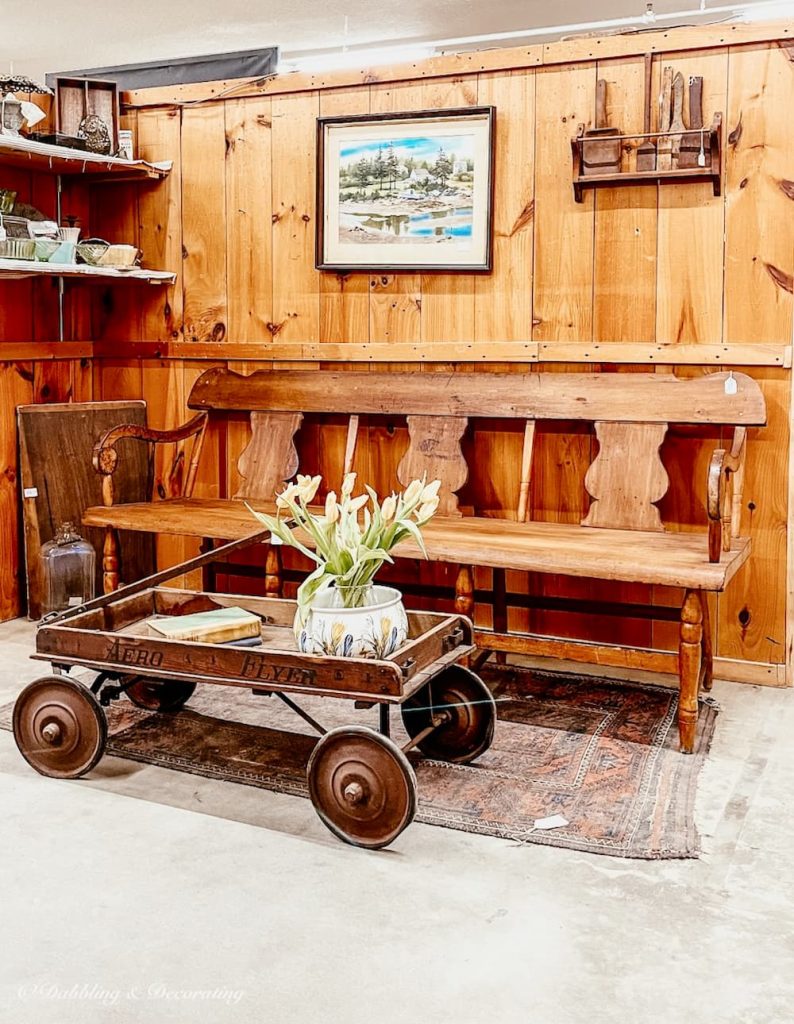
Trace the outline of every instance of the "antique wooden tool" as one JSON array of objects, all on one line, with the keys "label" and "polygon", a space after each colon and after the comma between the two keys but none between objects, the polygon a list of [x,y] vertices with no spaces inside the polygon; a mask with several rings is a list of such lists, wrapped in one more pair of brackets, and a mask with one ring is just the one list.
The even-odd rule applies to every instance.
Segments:
[{"label": "antique wooden tool", "polygon": [[673,72],[671,67],[664,67],[661,93],[659,101],[659,130],[660,134],[657,153],[657,169],[662,170],[670,170],[672,166],[672,137],[668,133],[670,129]]},{"label": "antique wooden tool", "polygon": [[586,175],[608,174],[620,171],[621,155],[620,129],[607,126],[607,80],[599,79],[597,83],[596,96],[596,115],[595,128],[585,131],[582,145],[583,163],[582,173]]},{"label": "antique wooden tool", "polygon": [[704,136],[702,98],[703,80],[702,76],[691,76],[689,82],[689,132],[683,136],[679,152],[678,167],[683,168],[700,166],[705,165],[705,140]]},{"label": "antique wooden tool", "polygon": [[644,118],[644,132],[646,136],[637,149],[636,160],[636,171],[650,171],[656,168],[656,141],[647,137],[651,130],[651,111],[652,99],[651,95],[652,81],[652,54],[648,53],[645,57],[645,95]]},{"label": "antique wooden tool", "polygon": [[673,164],[678,167],[678,159],[684,132],[686,128],[683,117],[684,80],[682,73],[678,72],[674,77],[673,84],[672,117],[670,127],[672,148],[671,148]]}]

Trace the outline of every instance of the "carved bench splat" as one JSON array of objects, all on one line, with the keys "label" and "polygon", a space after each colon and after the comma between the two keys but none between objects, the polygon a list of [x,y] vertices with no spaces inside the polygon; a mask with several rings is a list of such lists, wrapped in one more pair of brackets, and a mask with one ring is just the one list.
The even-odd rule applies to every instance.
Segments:
[{"label": "carved bench splat", "polygon": [[457,492],[468,479],[468,468],[462,452],[460,442],[468,423],[467,417],[408,415],[407,420],[410,441],[409,446],[397,469],[398,480],[404,486],[426,474],[427,480],[440,479],[441,483],[438,512],[442,515],[459,516]]},{"label": "carved bench splat", "polygon": [[586,474],[585,487],[593,499],[588,515],[581,521],[583,526],[649,531],[664,531],[659,511],[654,505],[666,494],[670,480],[658,454],[667,430],[667,424],[651,423],[628,423],[598,421],[594,424],[599,444],[599,452]]},{"label": "carved bench splat", "polygon": [[303,413],[273,412],[251,412],[252,438],[238,460],[238,468],[242,481],[234,498],[269,500],[296,474],[299,464],[298,455],[294,442],[294,436],[300,425],[303,417]]}]

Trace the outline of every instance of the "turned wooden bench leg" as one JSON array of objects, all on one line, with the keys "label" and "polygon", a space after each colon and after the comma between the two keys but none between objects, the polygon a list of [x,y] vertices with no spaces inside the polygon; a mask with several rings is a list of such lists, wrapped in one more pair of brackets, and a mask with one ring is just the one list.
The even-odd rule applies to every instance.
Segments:
[{"label": "turned wooden bench leg", "polygon": [[104,540],[102,565],[103,571],[103,588],[105,594],[111,593],[119,588],[120,580],[120,551],[118,533],[113,527],[106,527]]},{"label": "turned wooden bench leg", "polygon": [[471,618],[473,614],[474,606],[474,591],[473,572],[471,566],[460,566],[455,585],[455,600],[454,604],[456,613]]},{"label": "turned wooden bench leg", "polygon": [[713,684],[713,654],[712,637],[708,599],[708,593],[701,590],[700,595],[702,610],[702,661],[703,689],[707,691],[711,691]]},{"label": "turned wooden bench leg", "polygon": [[270,544],[267,550],[265,568],[265,592],[268,597],[280,597],[282,593],[282,567],[280,547],[281,546]]},{"label": "turned wooden bench leg", "polygon": [[680,745],[682,753],[692,753],[694,749],[698,714],[698,694],[700,682],[703,651],[703,607],[699,591],[688,590],[685,595],[681,610],[679,653],[679,669],[680,691],[678,717]]}]

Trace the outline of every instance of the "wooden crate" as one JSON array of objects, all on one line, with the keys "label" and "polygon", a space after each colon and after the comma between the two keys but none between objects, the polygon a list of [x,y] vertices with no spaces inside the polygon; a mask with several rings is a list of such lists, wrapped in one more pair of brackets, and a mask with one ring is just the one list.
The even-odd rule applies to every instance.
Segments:
[{"label": "wooden crate", "polygon": [[118,135],[120,111],[118,86],[115,82],[90,79],[58,77],[55,84],[56,131],[76,137],[81,122],[88,114],[93,113],[99,116],[109,128],[113,153],[118,152]]}]

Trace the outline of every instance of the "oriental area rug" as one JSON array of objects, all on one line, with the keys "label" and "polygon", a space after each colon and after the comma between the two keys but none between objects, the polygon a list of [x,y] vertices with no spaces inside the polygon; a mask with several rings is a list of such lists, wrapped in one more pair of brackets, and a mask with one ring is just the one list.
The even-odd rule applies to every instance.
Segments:
[{"label": "oriental area rug", "polygon": [[[700,843],[694,821],[695,789],[714,731],[717,711],[708,701],[701,705],[696,752],[687,757],[677,750],[676,690],[594,677],[555,674],[508,666],[486,666],[482,674],[497,699],[498,722],[492,747],[472,765],[452,765],[409,754],[417,774],[419,798],[418,822],[502,838],[624,858],[661,859],[697,857]],[[305,767],[316,738],[307,725],[276,699],[226,687],[200,685],[184,710],[174,714],[146,713],[122,698],[108,708],[109,732],[107,754],[221,780],[231,781],[306,798]],[[326,727],[348,724],[376,725],[377,709],[357,712],[350,701],[305,697],[299,703]],[[546,831],[535,828],[535,820],[560,815],[569,823]],[[392,714],[394,739],[405,741],[397,709]],[[0,725],[10,727],[11,706],[0,711]]]}]

